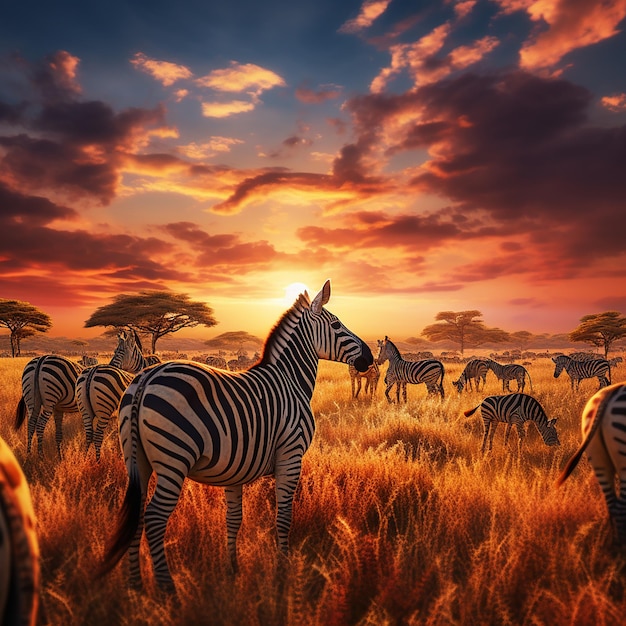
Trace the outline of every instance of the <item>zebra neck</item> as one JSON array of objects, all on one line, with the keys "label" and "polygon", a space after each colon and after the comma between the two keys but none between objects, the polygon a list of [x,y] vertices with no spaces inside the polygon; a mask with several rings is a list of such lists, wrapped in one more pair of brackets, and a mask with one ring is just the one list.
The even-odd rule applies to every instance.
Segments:
[{"label": "zebra neck", "polygon": [[390,364],[393,362],[398,363],[403,360],[399,350],[392,342],[388,341],[387,348],[390,352],[389,357]]}]

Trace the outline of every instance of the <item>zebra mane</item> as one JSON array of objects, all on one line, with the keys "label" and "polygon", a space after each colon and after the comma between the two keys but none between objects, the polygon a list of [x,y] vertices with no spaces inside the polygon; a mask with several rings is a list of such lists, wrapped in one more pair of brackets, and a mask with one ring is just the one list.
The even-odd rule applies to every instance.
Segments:
[{"label": "zebra mane", "polygon": [[284,313],[271,330],[264,344],[261,358],[256,365],[267,364],[270,360],[270,355],[279,342],[286,326],[293,327],[301,317],[304,311],[310,308],[311,303],[307,291],[302,294],[300,294],[292,306]]},{"label": "zebra mane", "polygon": [[133,328],[131,328],[135,341],[135,342],[141,353],[143,353],[143,348],[139,335],[136,330]]},{"label": "zebra mane", "polygon": [[395,344],[394,344],[386,335],[385,340],[387,344],[390,348],[393,354],[402,358],[399,350]]}]

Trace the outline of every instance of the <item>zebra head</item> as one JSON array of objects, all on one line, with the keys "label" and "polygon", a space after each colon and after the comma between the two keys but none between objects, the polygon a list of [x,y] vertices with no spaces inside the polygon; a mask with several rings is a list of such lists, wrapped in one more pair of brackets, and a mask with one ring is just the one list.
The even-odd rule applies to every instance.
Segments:
[{"label": "zebra head", "polygon": [[551,359],[555,364],[554,378],[558,378],[563,370],[568,361],[567,357],[560,355]]},{"label": "zebra head", "polygon": [[560,446],[560,440],[559,440],[555,425],[557,421],[557,418],[547,420],[547,423],[542,433],[541,432],[544,442],[549,446]]},{"label": "zebra head", "polygon": [[140,355],[142,350],[141,343],[135,330],[121,330],[118,334],[118,344],[111,360],[110,364],[121,369],[127,369],[132,365],[137,355]]},{"label": "zebra head", "polygon": [[452,383],[456,388],[459,393],[461,393],[462,392],[464,387],[464,383],[460,377],[458,380],[454,381],[452,381]]},{"label": "zebra head", "polygon": [[356,370],[362,373],[366,371],[373,362],[373,358],[370,347],[351,331],[334,315],[323,308],[330,298],[330,283],[328,279],[311,304],[309,310],[309,316],[313,330],[313,342],[319,358],[347,363],[354,366]]},{"label": "zebra head", "polygon": [[377,341],[378,347],[378,352],[375,360],[378,365],[383,365],[385,361],[389,359],[388,347],[387,349],[388,343],[388,338],[386,335],[384,341],[380,340]]}]

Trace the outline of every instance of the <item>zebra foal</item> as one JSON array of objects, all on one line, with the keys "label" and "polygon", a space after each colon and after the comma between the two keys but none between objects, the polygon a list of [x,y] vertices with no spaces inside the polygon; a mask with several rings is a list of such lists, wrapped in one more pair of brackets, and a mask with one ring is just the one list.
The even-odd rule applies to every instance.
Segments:
[{"label": "zebra foal", "polygon": [[[276,523],[278,546],[283,553],[287,552],[294,493],[300,477],[302,458],[311,443],[315,428],[311,402],[320,358],[352,364],[360,371],[366,371],[373,361],[370,348],[322,306],[330,299],[330,284],[328,280],[312,302],[305,291],[281,318],[267,338],[260,361],[249,369],[236,373],[212,368],[196,362],[170,362],[152,367],[135,378],[124,395],[120,405],[119,430],[128,476],[128,486],[113,542],[107,549],[101,573],[106,573],[129,551],[130,581],[133,586],[141,586],[139,550],[144,524],[157,584],[165,591],[175,591],[165,553],[164,538],[168,520],[177,503],[185,478],[225,488],[227,508],[227,542],[233,571],[237,570],[236,540],[242,519],[242,487],[264,475],[275,476],[277,510]],[[154,472],[156,476],[155,490],[144,511],[148,482]]]},{"label": "zebra foal", "polygon": [[554,378],[558,378],[564,369],[570,378],[572,392],[574,389],[574,383],[576,383],[576,390],[579,390],[580,381],[584,379],[596,377],[598,378],[600,389],[610,384],[610,365],[608,361],[604,359],[593,359],[580,361],[564,355],[560,355],[551,359],[555,364]]},{"label": "zebra foal", "polygon": [[511,430],[514,425],[519,435],[518,450],[521,454],[522,445],[526,434],[525,429],[525,423],[530,420],[535,424],[545,443],[549,446],[560,445],[555,425],[558,419],[548,419],[541,404],[534,397],[521,393],[513,393],[508,395],[494,396],[488,396],[477,407],[465,411],[464,415],[468,417],[472,415],[480,408],[484,426],[484,433],[481,452],[484,453],[488,442],[490,451],[492,448],[493,440],[498,423],[502,422],[506,424],[504,444],[506,445]]},{"label": "zebra foal", "polygon": [[612,525],[619,544],[626,544],[626,384],[618,383],[599,390],[588,400],[583,410],[581,420],[582,442],[575,454],[570,458],[555,485],[560,486],[572,473],[585,451],[603,493]]},{"label": "zebra foal", "polygon": [[408,361],[402,358],[400,352],[393,342],[386,336],[384,341],[378,340],[378,352],[375,362],[380,365],[389,360],[389,366],[385,376],[386,389],[385,394],[389,403],[393,402],[388,394],[395,383],[397,385],[396,390],[397,402],[400,402],[400,391],[402,386],[404,402],[407,402],[406,383],[416,384],[425,383],[429,394],[440,394],[442,399],[444,395],[443,383],[444,373],[443,363],[435,359],[427,359],[419,361]]}]

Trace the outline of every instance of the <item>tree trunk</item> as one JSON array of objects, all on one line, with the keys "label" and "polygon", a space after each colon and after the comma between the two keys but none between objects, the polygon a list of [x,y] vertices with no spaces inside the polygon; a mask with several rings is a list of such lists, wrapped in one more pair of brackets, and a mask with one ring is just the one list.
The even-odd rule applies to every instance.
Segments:
[{"label": "tree trunk", "polygon": [[14,333],[12,332],[10,336],[10,340],[12,356],[14,359],[17,355],[16,354],[16,341],[17,339]]}]

